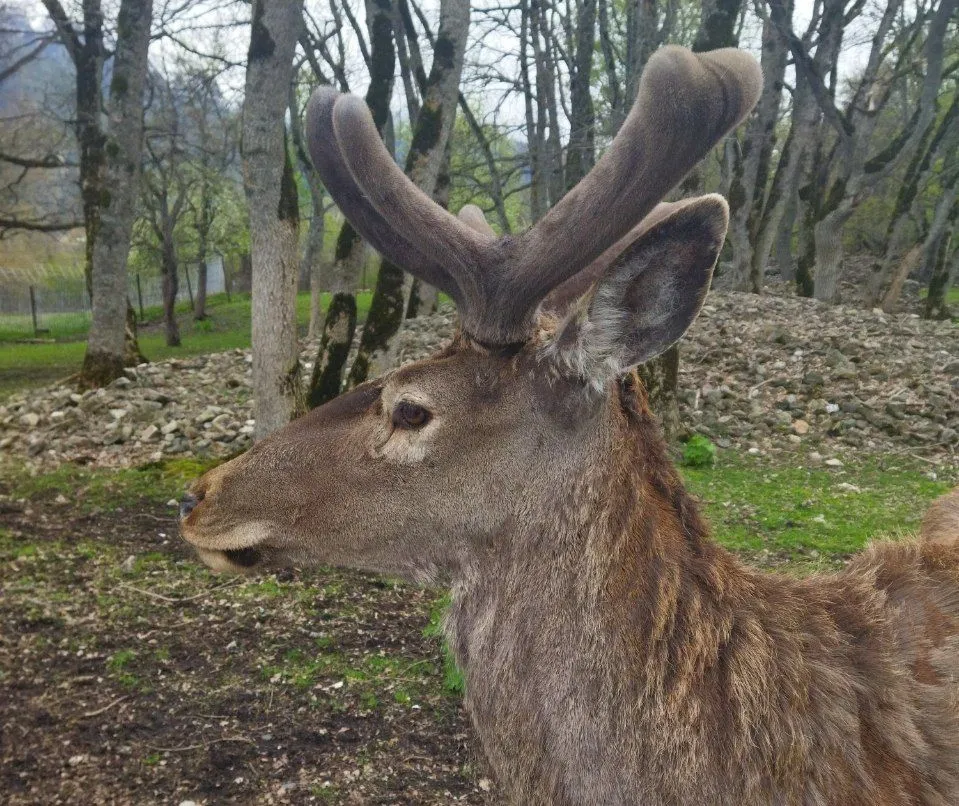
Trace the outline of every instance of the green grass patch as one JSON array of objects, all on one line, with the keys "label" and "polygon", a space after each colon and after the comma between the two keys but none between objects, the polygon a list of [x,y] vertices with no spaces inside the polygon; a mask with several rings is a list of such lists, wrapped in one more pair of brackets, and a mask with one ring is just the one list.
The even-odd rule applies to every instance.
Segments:
[{"label": "green grass patch", "polygon": [[[167,347],[162,324],[162,309],[155,307],[145,309],[145,322],[140,326],[139,341],[141,350],[151,361],[249,348],[251,336],[251,302],[249,294],[233,294],[228,301],[225,293],[208,297],[207,320],[195,322],[188,303],[178,303],[177,310],[182,344],[178,347]],[[43,338],[52,340],[36,343],[22,341],[23,333],[4,326],[4,317],[0,316],[0,396],[20,389],[60,381],[79,371],[85,354],[88,325],[64,318],[62,328],[53,317],[49,331]],[[297,322],[303,336],[309,323],[309,293],[302,293],[297,296]],[[373,292],[362,292],[357,297],[358,319],[363,322],[368,313]],[[329,304],[330,295],[324,294],[322,300],[324,311]]]},{"label": "green grass patch", "polygon": [[682,457],[684,465],[691,467],[709,467],[715,464],[717,451],[716,447],[706,436],[695,434],[684,444]]},{"label": "green grass patch", "polygon": [[[951,286],[947,292],[946,297],[947,305],[951,306],[959,305],[959,286]],[[922,288],[919,293],[921,299],[926,299],[928,296],[928,288]]]},{"label": "green grass patch", "polygon": [[136,652],[131,649],[124,649],[116,652],[109,656],[106,663],[107,668],[112,676],[116,679],[119,684],[126,688],[137,688],[140,684],[139,678],[131,671],[131,667],[138,657]]},{"label": "green grass patch", "polygon": [[455,695],[462,695],[465,691],[465,677],[456,662],[446,643],[442,623],[446,611],[450,604],[450,598],[448,594],[436,601],[431,609],[429,622],[423,632],[424,636],[442,641],[444,664],[443,686],[446,692]]},{"label": "green grass patch", "polygon": [[133,468],[119,468],[106,470],[66,463],[53,470],[33,475],[25,471],[21,463],[15,460],[0,461],[0,481],[14,499],[24,498],[43,506],[62,494],[78,509],[85,512],[100,511],[113,511],[135,505],[145,500],[160,503],[180,497],[186,486],[220,461],[177,458],[164,460]]},{"label": "green grass patch", "polygon": [[409,703],[416,690],[426,690],[430,676],[436,672],[435,665],[428,661],[413,661],[403,656],[380,654],[358,656],[320,646],[318,641],[316,649],[311,651],[296,649],[285,651],[275,660],[260,667],[262,677],[273,684],[308,690],[322,683],[336,691],[354,694],[365,709],[373,711],[380,703],[380,696],[386,691],[393,691],[392,697],[397,702]]},{"label": "green grass patch", "polygon": [[834,564],[863,547],[868,540],[915,530],[930,500],[947,491],[955,480],[931,480],[926,470],[898,460],[871,459],[857,465],[835,470],[797,465],[773,467],[757,458],[724,453],[718,465],[712,468],[684,468],[682,472],[691,491],[702,500],[716,539],[731,549],[748,555],[766,550],[777,553],[803,567],[823,561]]}]

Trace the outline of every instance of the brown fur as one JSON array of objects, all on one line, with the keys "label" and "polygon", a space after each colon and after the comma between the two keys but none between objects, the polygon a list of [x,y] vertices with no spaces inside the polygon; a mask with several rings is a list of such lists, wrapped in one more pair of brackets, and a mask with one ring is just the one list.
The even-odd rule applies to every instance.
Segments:
[{"label": "brown fur", "polygon": [[[585,507],[582,521],[569,511],[555,515],[572,538],[564,551],[536,568],[496,551],[476,583],[457,586],[449,622],[450,638],[467,676],[467,704],[512,803],[781,804],[948,804],[959,800],[959,542],[942,548],[918,541],[877,544],[840,574],[800,580],[747,569],[708,539],[699,515],[668,462],[657,430],[644,406],[627,391],[616,451],[597,504],[609,529],[594,529],[596,513]],[[478,622],[488,626],[480,643],[476,637]]]}]

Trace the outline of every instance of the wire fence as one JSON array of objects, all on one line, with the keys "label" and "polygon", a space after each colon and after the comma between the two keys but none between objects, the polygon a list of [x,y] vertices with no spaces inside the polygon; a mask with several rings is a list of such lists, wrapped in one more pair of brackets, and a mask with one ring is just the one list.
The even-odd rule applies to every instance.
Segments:
[{"label": "wire fence", "polygon": [[[58,277],[50,279],[21,279],[24,275],[18,275],[12,280],[9,271],[0,287],[0,338],[7,340],[82,337],[88,330],[92,316],[91,301],[83,276]],[[141,322],[156,314],[153,310],[163,305],[162,277],[137,273],[130,275],[128,283],[128,299]],[[198,282],[198,265],[180,267],[177,302],[189,301],[192,305]],[[226,279],[222,260],[218,257],[207,263],[207,295],[226,291]]]}]

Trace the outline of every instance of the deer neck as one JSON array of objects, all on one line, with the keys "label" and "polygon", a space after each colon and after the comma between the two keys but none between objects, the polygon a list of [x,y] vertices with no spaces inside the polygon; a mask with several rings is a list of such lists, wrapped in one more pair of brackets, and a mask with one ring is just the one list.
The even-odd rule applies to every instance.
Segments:
[{"label": "deer neck", "polygon": [[[499,779],[515,782],[538,780],[536,792],[550,792],[551,802],[562,803],[559,791],[580,792],[584,802],[599,802],[590,788],[617,780],[601,771],[618,757],[609,737],[624,734],[615,726],[634,721],[630,735],[642,736],[642,724],[668,712],[667,702],[682,696],[681,687],[695,685],[697,671],[714,660],[729,624],[728,591],[744,583],[745,572],[724,550],[709,541],[695,506],[666,457],[665,446],[651,417],[640,407],[618,425],[630,430],[601,447],[610,458],[599,471],[579,477],[563,494],[562,503],[526,513],[523,527],[504,535],[457,578],[447,625],[451,645],[466,677],[467,704]],[[569,760],[545,752],[546,747],[572,754],[585,772],[570,781]],[[527,792],[517,799],[536,803]]]}]

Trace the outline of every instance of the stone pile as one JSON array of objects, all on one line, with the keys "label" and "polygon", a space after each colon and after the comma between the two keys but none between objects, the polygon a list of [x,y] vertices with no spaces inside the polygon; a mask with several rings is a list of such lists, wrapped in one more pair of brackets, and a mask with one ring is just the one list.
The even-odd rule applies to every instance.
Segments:
[{"label": "stone pile", "polygon": [[955,460],[959,446],[959,327],[952,323],[923,321],[914,314],[887,314],[784,296],[762,296],[729,293],[710,295],[702,315],[690,331],[682,349],[680,386],[682,419],[693,430],[715,438],[720,444],[763,449],[783,445],[823,445],[829,450],[901,452],[948,461]]},{"label": "stone pile", "polygon": [[[721,446],[757,452],[803,449],[810,460],[836,463],[845,452],[908,453],[938,464],[955,464],[959,450],[959,327],[950,322],[927,322],[910,313],[892,315],[785,296],[713,293],[682,345],[680,415],[687,430],[711,437]],[[48,388],[19,394],[0,404],[0,450],[48,462],[71,460],[111,464],[135,464],[169,455],[232,455],[250,446],[253,431],[249,351],[235,351],[141,365],[106,389],[77,394],[73,389]],[[397,364],[424,357],[442,347],[454,333],[455,315],[449,308],[433,316],[410,321],[393,349]],[[308,373],[315,350],[312,345],[302,354]]]},{"label": "stone pile", "polygon": [[0,449],[53,462],[65,460],[125,465],[160,459],[165,455],[189,454],[225,456],[249,447],[253,431],[250,358],[249,351],[234,351],[146,364],[131,369],[107,388],[77,393],[74,389],[51,387],[17,395],[0,404]]}]

